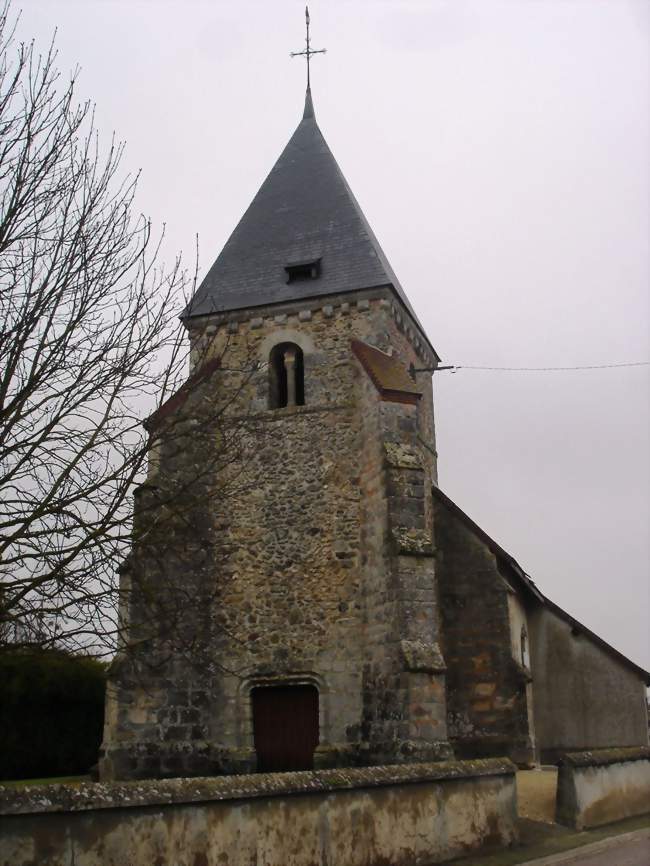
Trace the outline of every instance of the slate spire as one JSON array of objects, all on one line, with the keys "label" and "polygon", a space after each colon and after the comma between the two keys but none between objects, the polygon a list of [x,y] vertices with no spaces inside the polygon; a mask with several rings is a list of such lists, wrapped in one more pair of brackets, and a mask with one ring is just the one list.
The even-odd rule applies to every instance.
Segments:
[{"label": "slate spire", "polygon": [[[391,288],[417,322],[415,315],[401,286],[327,144],[316,121],[311,91],[307,88],[303,117],[288,143],[186,309],[184,319],[213,313],[246,309],[386,286]],[[314,278],[291,280],[291,266],[314,264]]]},{"label": "slate spire", "polygon": [[315,119],[315,115],[311,92],[310,86],[306,91],[304,111],[303,114],[303,120],[310,119]]}]

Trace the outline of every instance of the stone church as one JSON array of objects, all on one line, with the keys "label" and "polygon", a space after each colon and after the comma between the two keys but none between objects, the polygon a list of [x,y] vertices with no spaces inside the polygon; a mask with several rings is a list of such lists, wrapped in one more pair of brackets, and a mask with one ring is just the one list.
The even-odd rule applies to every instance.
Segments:
[{"label": "stone church", "polygon": [[524,766],[553,761],[565,750],[648,744],[645,688],[650,676],[545,597],[517,562],[439,489],[431,374],[440,360],[318,127],[309,88],[303,115],[292,137],[183,314],[193,354],[190,379],[147,423],[152,440],[148,477],[137,493],[132,555],[121,569],[123,644],[111,671],[100,769],[103,779],[118,779],[375,765],[503,755]]}]

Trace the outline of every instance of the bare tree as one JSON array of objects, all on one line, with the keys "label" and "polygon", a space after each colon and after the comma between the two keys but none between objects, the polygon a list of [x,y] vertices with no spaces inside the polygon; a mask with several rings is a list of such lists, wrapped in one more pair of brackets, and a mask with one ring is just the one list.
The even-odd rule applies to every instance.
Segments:
[{"label": "bare tree", "polygon": [[[113,647],[119,623],[116,613],[119,585],[115,571],[126,556],[130,541],[133,489],[142,479],[147,452],[163,430],[169,447],[170,423],[142,426],[143,418],[177,389],[185,362],[177,317],[189,280],[177,259],[168,271],[159,265],[160,241],[153,241],[151,223],[133,210],[137,177],[120,177],[123,148],[114,141],[103,151],[94,128],[91,104],[78,104],[75,97],[76,71],[66,83],[58,74],[54,46],[41,57],[32,44],[17,43],[6,5],[0,16],[0,382],[0,641],[97,649]],[[166,512],[160,497],[179,497],[179,483],[153,498],[158,536]],[[232,446],[232,437],[222,437],[210,474]],[[225,416],[226,402],[212,408],[213,416]],[[179,420],[181,438],[186,435],[185,420]]]}]

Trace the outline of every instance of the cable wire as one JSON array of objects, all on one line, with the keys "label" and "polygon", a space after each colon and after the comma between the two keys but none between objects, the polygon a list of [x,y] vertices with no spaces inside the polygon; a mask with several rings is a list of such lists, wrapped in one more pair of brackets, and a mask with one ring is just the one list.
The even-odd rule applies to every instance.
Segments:
[{"label": "cable wire", "polygon": [[447,368],[453,372],[459,370],[495,371],[518,372],[546,372],[579,371],[633,367],[650,366],[650,361],[644,361],[642,362],[630,362],[607,364],[572,366],[540,367],[511,367],[489,366],[464,365],[452,365]]}]

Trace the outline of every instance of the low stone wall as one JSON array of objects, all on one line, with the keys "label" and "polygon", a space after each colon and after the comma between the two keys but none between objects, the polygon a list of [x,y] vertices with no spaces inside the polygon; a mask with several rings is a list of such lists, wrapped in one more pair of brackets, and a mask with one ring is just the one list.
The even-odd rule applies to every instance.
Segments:
[{"label": "low stone wall", "polygon": [[560,761],[556,805],[556,821],[580,830],[613,822],[625,818],[650,812],[650,747],[635,747],[566,754]]},{"label": "low stone wall", "polygon": [[376,866],[411,866],[448,860],[485,845],[504,846],[516,841],[515,767],[506,759],[483,760],[290,773],[118,783],[44,786],[19,789],[0,786],[0,865],[5,866],[224,866]]}]

